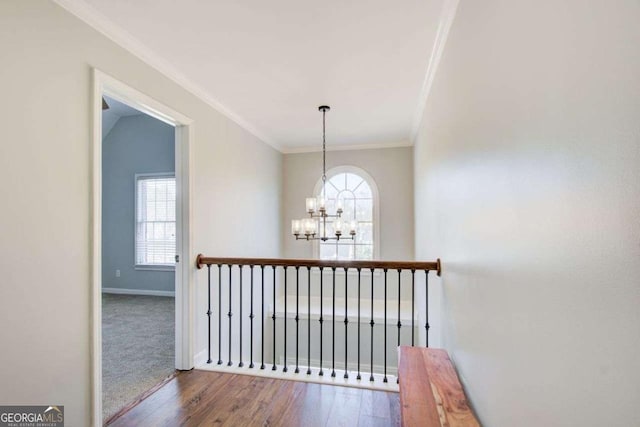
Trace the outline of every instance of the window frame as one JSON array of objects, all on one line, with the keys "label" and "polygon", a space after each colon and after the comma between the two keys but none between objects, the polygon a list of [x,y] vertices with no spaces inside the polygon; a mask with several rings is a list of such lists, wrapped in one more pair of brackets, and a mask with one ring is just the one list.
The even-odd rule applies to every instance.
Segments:
[{"label": "window frame", "polygon": [[[175,261],[171,264],[137,264],[137,232],[138,216],[137,218],[138,210],[138,181],[141,179],[166,178],[174,178],[176,185],[176,228],[177,226],[177,203],[178,199],[177,192],[178,190],[175,172],[159,172],[155,173],[138,173],[134,174],[134,207],[133,218],[134,216],[133,225],[134,230],[133,232],[134,256],[133,265],[135,270],[160,271],[175,271]],[[178,243],[176,239],[176,252]]]},{"label": "window frame", "polygon": [[[366,171],[359,167],[351,165],[341,165],[329,169],[326,173],[327,181],[337,175],[344,173],[351,173],[357,175],[365,181],[369,186],[371,190],[373,207],[372,212],[372,232],[373,256],[372,260],[380,260],[380,213],[380,208],[378,187],[372,176]],[[314,241],[313,248],[313,259],[320,259],[320,241]],[[316,183],[313,194],[316,198],[322,189],[322,177],[320,177]]]}]

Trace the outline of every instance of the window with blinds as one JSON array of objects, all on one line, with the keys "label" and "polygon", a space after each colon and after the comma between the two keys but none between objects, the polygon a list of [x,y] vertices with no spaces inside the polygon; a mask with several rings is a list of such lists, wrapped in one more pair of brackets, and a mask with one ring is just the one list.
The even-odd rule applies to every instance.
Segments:
[{"label": "window with blinds", "polygon": [[176,189],[175,176],[171,174],[137,174],[136,179],[136,225],[135,258],[136,266],[163,266],[167,267],[175,265],[176,243]]}]

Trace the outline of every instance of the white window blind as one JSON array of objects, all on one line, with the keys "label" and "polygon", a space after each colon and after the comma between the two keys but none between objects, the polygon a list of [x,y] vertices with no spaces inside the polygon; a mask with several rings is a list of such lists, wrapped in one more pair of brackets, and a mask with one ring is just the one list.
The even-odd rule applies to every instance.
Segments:
[{"label": "white window blind", "polygon": [[175,177],[167,175],[136,175],[136,236],[135,247],[136,265],[163,266],[175,266],[176,242],[176,192]]}]

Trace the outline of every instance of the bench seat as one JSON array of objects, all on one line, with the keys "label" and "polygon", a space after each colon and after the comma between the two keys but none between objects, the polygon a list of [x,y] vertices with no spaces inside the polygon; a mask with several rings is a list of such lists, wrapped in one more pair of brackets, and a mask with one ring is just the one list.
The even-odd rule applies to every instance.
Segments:
[{"label": "bench seat", "polygon": [[401,346],[399,350],[399,366],[398,370],[402,427],[475,427],[480,425],[470,409],[461,384],[446,351],[441,349],[419,347]]}]

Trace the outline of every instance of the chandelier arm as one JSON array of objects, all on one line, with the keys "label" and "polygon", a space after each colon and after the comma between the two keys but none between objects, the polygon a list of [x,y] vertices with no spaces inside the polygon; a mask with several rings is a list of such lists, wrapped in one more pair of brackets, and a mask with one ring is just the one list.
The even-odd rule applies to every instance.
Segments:
[{"label": "chandelier arm", "polygon": [[345,240],[355,240],[355,236],[353,235],[346,236],[342,235],[339,237],[312,237],[312,235],[307,236],[305,235],[294,235],[297,241],[298,240],[302,240],[313,241],[317,240],[322,241],[331,241],[336,240],[334,241]]},{"label": "chandelier arm", "polygon": [[341,215],[339,214],[316,214],[309,214],[313,216],[309,216],[312,218],[341,218]]},{"label": "chandelier arm", "polygon": [[318,214],[312,213],[314,214],[309,213],[311,214],[308,214],[310,218],[341,218],[341,214]]}]

